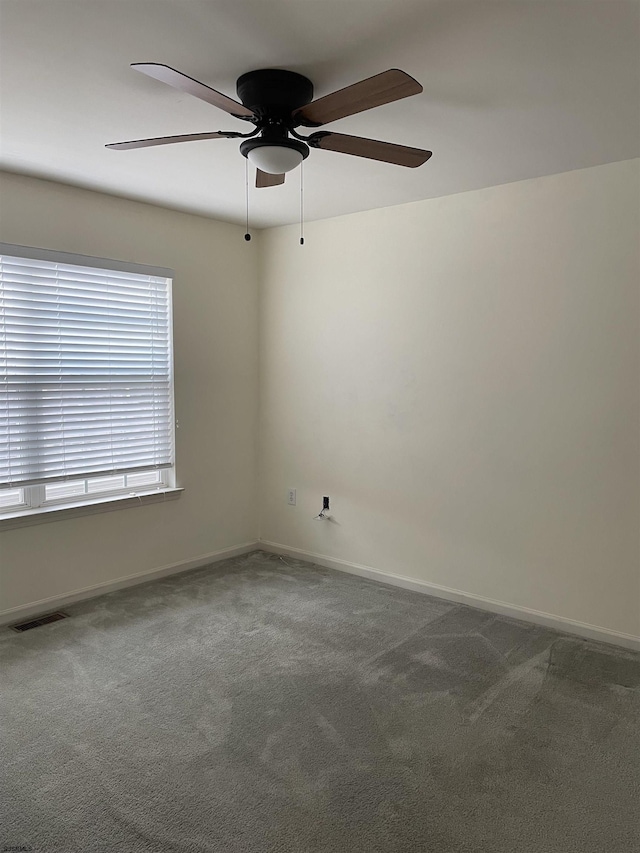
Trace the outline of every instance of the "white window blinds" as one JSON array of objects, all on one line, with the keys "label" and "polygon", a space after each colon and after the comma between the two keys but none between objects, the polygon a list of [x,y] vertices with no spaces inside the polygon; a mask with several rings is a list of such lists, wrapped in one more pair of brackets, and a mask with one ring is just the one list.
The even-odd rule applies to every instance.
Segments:
[{"label": "white window blinds", "polygon": [[173,404],[171,326],[171,271],[0,244],[0,489],[105,474],[164,468],[173,465]]}]

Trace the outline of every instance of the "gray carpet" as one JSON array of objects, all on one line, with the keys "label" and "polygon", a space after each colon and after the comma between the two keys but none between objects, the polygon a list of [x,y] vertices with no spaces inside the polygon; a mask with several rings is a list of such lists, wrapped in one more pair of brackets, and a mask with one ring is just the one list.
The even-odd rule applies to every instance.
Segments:
[{"label": "gray carpet", "polygon": [[293,560],[258,552],[208,568],[108,595],[68,608],[73,618],[19,634],[0,628],[3,667],[1,752],[4,801],[0,848],[26,846],[37,853],[205,853],[377,853],[633,853],[640,850],[640,656]]}]

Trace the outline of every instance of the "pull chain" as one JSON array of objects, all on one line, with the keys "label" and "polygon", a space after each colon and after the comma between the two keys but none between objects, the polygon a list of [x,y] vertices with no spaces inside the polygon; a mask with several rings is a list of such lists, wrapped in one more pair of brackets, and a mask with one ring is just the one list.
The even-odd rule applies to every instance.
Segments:
[{"label": "pull chain", "polygon": [[303,169],[303,161],[300,165],[300,241],[300,245],[304,245],[304,192]]},{"label": "pull chain", "polygon": [[245,187],[246,209],[246,232],[243,238],[247,241],[251,241],[251,236],[249,232],[249,173],[248,158],[245,158]]}]

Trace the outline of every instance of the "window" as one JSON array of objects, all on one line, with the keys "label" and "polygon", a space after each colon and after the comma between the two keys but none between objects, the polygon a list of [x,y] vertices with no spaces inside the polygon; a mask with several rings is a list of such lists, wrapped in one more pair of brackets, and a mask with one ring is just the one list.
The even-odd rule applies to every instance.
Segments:
[{"label": "window", "polygon": [[171,271],[0,243],[0,517],[27,511],[102,502],[109,497],[144,494],[173,487],[174,435],[171,317]]}]

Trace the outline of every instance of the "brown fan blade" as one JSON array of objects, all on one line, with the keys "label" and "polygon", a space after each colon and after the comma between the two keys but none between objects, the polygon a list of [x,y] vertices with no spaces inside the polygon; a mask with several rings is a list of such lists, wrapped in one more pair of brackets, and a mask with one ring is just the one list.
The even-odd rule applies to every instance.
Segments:
[{"label": "brown fan blade", "polygon": [[210,133],[201,133],[162,137],[137,140],[108,144],[104,147],[111,149],[120,150],[128,150],[182,142],[206,140],[220,138],[228,138],[228,134],[221,132],[212,132]]},{"label": "brown fan blade", "polygon": [[157,63],[132,63],[132,68],[173,87],[211,104],[240,119],[254,119],[256,114],[240,103],[194,79],[166,65]]},{"label": "brown fan blade", "polygon": [[399,69],[391,69],[320,98],[294,111],[293,116],[297,123],[310,127],[317,127],[344,117],[410,96],[421,93],[424,89],[415,79]]},{"label": "brown fan blade", "polygon": [[417,167],[421,165],[432,156],[432,152],[425,150],[354,136],[329,132],[320,132],[311,135],[307,140],[308,144],[313,147],[395,164],[411,168]]},{"label": "brown fan blade", "polygon": [[285,180],[285,174],[273,174],[264,172],[257,168],[256,177],[256,188],[263,188],[284,184]]}]

